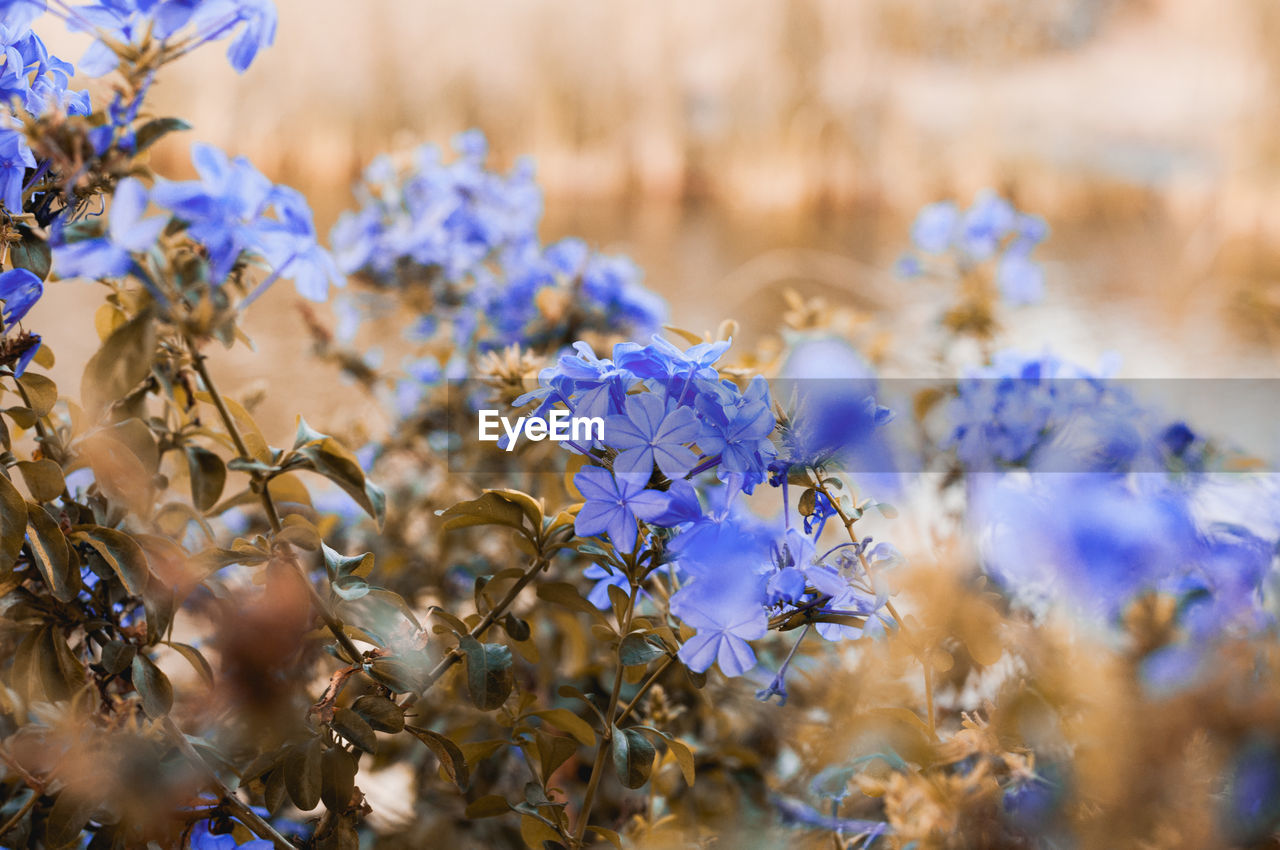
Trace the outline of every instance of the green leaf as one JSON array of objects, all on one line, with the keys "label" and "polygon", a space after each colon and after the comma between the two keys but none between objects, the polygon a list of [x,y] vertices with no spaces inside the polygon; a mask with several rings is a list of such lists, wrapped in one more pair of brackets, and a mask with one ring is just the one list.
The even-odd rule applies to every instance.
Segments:
[{"label": "green leaf", "polygon": [[353,797],[358,764],[354,755],[339,747],[333,747],[325,750],[322,756],[321,763],[322,780],[321,785],[321,799],[330,811],[339,812],[345,810]]},{"label": "green leaf", "polygon": [[285,758],[283,766],[286,789],[291,800],[298,809],[305,812],[314,809],[320,801],[323,780],[322,773],[322,763],[325,747],[319,738],[314,738],[304,744],[296,745]]},{"label": "green leaf", "polygon": [[372,571],[374,566],[374,555],[370,553],[349,557],[341,554],[326,545],[321,546],[326,566],[332,581],[347,576],[367,577]]},{"label": "green leaf", "polygon": [[374,753],[377,749],[377,738],[371,726],[361,717],[349,708],[339,708],[335,712],[330,725],[337,733],[354,745],[367,752]]},{"label": "green leaf", "polygon": [[449,738],[433,731],[413,726],[404,726],[406,730],[423,742],[436,756],[449,780],[462,790],[469,784],[469,769],[463,753],[456,743]]},{"label": "green leaf", "polygon": [[486,525],[499,525],[508,527],[529,534],[524,525],[525,513],[520,504],[496,491],[487,491],[478,498],[458,503],[447,509],[436,513],[444,520],[441,528],[443,532],[461,528]]},{"label": "green leaf", "polygon": [[594,746],[596,741],[595,733],[591,725],[568,709],[557,708],[532,712],[532,715],[540,718],[555,727],[570,735],[584,746]]},{"label": "green leaf", "polygon": [[336,440],[329,436],[318,442],[309,443],[296,450],[298,455],[306,459],[309,468],[338,485],[360,505],[377,523],[380,529],[385,520],[385,496],[379,488],[367,481],[356,457]]},{"label": "green leaf", "polygon": [[9,258],[14,268],[22,268],[30,271],[42,280],[47,280],[51,269],[51,250],[46,240],[41,237],[25,224],[18,224],[16,228],[21,238],[16,242],[10,244]]},{"label": "green leaf", "polygon": [[72,540],[90,546],[116,574],[131,595],[140,596],[145,590],[149,577],[149,569],[146,556],[140,545],[128,535],[118,530],[97,526],[75,526],[72,531]]},{"label": "green leaf", "polygon": [[639,731],[632,729],[620,729],[615,726],[612,743],[612,753],[615,770],[620,780],[625,787],[632,789],[640,788],[647,782],[652,769],[656,751],[652,743]]},{"label": "green leaf", "polygon": [[422,677],[418,668],[400,659],[390,658],[377,658],[368,667],[369,674],[380,683],[397,693],[410,693],[416,691],[421,687]]},{"label": "green leaf", "polygon": [[654,636],[638,632],[632,632],[622,639],[619,649],[619,656],[623,666],[643,666],[658,658],[665,656],[667,652],[659,639]]},{"label": "green leaf", "polygon": [[27,542],[35,563],[56,598],[64,602],[70,602],[78,592],[80,583],[79,578],[75,573],[67,541],[59,525],[40,504],[28,502],[26,506],[28,527]]},{"label": "green leaf", "polygon": [[100,664],[109,675],[118,675],[131,665],[138,649],[133,645],[119,640],[113,640],[102,646]]},{"label": "green leaf", "polygon": [[483,710],[494,710],[503,705],[513,686],[512,657],[509,647],[496,644],[483,644],[467,634],[460,638],[459,647],[466,660],[468,689],[473,703]]},{"label": "green leaf", "polygon": [[207,512],[216,505],[224,489],[227,472],[226,466],[218,455],[200,446],[188,445],[185,450],[191,482],[191,488],[193,504],[202,513]]},{"label": "green leaf", "polygon": [[546,819],[540,816],[536,817],[528,813],[522,813],[520,831],[525,846],[531,850],[543,850],[549,844],[554,847],[562,847],[560,835],[549,823]]},{"label": "green leaf", "polygon": [[97,807],[97,803],[80,794],[65,789],[56,799],[46,821],[45,832],[45,843],[51,848],[61,848],[78,843],[82,832]]},{"label": "green leaf", "polygon": [[529,625],[525,620],[518,618],[513,614],[508,613],[501,621],[502,627],[513,640],[517,642],[523,642],[529,640],[531,633],[531,629]]},{"label": "green leaf", "polygon": [[537,589],[537,596],[541,599],[581,613],[586,613],[599,617],[600,611],[584,597],[575,585],[567,582],[552,581],[538,584]]},{"label": "green leaf", "polygon": [[211,666],[198,649],[186,643],[166,641],[165,645],[169,646],[185,658],[197,672],[206,685],[212,687],[214,683],[214,674]]},{"label": "green leaf", "polygon": [[146,122],[135,131],[135,153],[141,153],[171,132],[189,130],[192,126],[180,118],[167,117],[154,119]]},{"label": "green leaf", "polygon": [[400,732],[405,728],[404,715],[404,709],[388,698],[372,694],[368,694],[358,698],[352,705],[352,710],[362,717],[374,730],[392,733]]},{"label": "green leaf", "polygon": [[0,577],[8,576],[22,548],[28,522],[28,510],[26,502],[17,489],[8,478],[0,473]]},{"label": "green leaf", "polygon": [[56,384],[49,378],[43,375],[29,371],[16,380],[25,394],[26,401],[35,416],[42,417],[48,414],[53,408],[57,401],[58,396]]},{"label": "green leaf", "polygon": [[493,489],[485,490],[486,494],[495,494],[517,505],[528,519],[531,529],[540,530],[543,525],[544,511],[540,502],[536,499],[523,491],[512,489]]},{"label": "green leaf", "polygon": [[132,662],[132,677],[134,686],[142,700],[143,710],[149,718],[155,719],[166,715],[172,707],[173,699],[172,687],[166,675],[144,653],[137,653]]},{"label": "green leaf", "polygon": [[288,796],[286,784],[286,768],[282,765],[270,771],[264,778],[264,803],[269,812],[274,815],[279,812]]},{"label": "green leaf", "polygon": [[320,432],[311,427],[302,416],[298,416],[298,422],[293,450],[297,450],[310,443],[319,443],[329,438],[329,435]]},{"label": "green leaf", "polygon": [[687,784],[693,786],[695,779],[695,758],[691,749],[682,741],[669,735],[664,735],[669,750],[675,758]]},{"label": "green leaf", "polygon": [[535,731],[538,758],[541,769],[541,776],[548,780],[563,764],[578,751],[578,743],[571,738],[550,734],[540,731]]},{"label": "green leaf", "polygon": [[606,840],[618,850],[623,850],[623,846],[621,837],[616,831],[597,826],[588,826],[586,831],[600,836]]},{"label": "green leaf", "polygon": [[92,420],[96,420],[108,404],[120,399],[147,377],[150,372],[156,345],[156,329],[150,311],[144,311],[116,329],[86,364],[81,383],[81,396],[85,411]]},{"label": "green leaf", "polygon": [[470,819],[479,819],[493,817],[506,814],[512,808],[504,797],[497,795],[485,795],[468,804],[464,812],[464,816]]},{"label": "green leaf", "polygon": [[35,461],[21,461],[17,466],[30,493],[36,502],[48,502],[57,499],[63,491],[65,485],[61,467],[47,458]]},{"label": "green leaf", "polygon": [[176,602],[173,590],[155,583],[150,585],[143,595],[144,610],[146,618],[148,641],[153,643],[158,641],[162,635],[168,631],[173,619]]},{"label": "green leaf", "polygon": [[47,699],[55,702],[71,698],[85,684],[85,671],[80,662],[71,651],[65,640],[56,627],[47,627],[42,632],[42,639],[37,646],[34,659],[35,669],[40,675],[41,685]]}]

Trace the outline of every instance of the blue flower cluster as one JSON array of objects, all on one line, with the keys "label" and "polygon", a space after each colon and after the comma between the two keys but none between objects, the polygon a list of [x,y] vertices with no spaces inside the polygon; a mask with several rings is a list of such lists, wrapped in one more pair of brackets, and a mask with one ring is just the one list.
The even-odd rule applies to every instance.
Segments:
[{"label": "blue flower cluster", "polygon": [[[566,354],[540,374],[540,387],[514,401],[517,407],[537,401],[537,415],[544,415],[554,404],[562,404],[575,416],[604,418],[604,438],[585,444],[568,444],[574,451],[608,461],[619,479],[618,488],[631,487],[622,481],[636,480],[642,490],[656,470],[672,482],[714,468],[722,481],[733,477],[746,493],[765,480],[767,469],[777,452],[769,438],[775,425],[768,385],[763,377],[755,377],[745,391],[720,376],[714,365],[728,348],[730,342],[700,343],[684,351],[658,335],[648,345],[621,342],[614,347],[612,360],[597,357],[586,342],[575,343],[575,354]],[[614,544],[627,553],[632,542],[614,538]]]},{"label": "blue flower cluster", "polygon": [[[107,232],[101,237],[65,242],[60,226],[54,232],[54,265],[61,277],[109,278],[133,275],[147,282],[147,273],[137,259],[158,249],[161,235],[175,218],[185,226],[186,233],[205,247],[211,283],[222,284],[235,266],[251,256],[264,260],[273,269],[246,301],[251,301],[280,277],[293,280],[299,293],[313,301],[324,301],[330,285],[341,286],[346,282],[329,253],[319,245],[310,208],[301,194],[289,187],[273,184],[244,157],[230,158],[214,146],[199,144],[193,146],[193,159],[200,179],[178,182],[160,180],[149,191],[136,178],[124,178],[115,189]],[[168,211],[169,215],[145,216],[149,204]]]},{"label": "blue flower cluster", "polygon": [[956,395],[946,409],[951,429],[948,445],[955,449],[957,457],[968,473],[1024,467],[1034,470],[1066,472],[1160,470],[1176,459],[1182,467],[1198,468],[1205,443],[1184,425],[1160,420],[1106,373],[1090,371],[1047,354],[1027,355],[1014,351],[996,352],[990,365],[972,371],[957,383]]},{"label": "blue flower cluster", "polygon": [[44,43],[30,28],[31,18],[23,3],[0,4],[0,46],[3,50],[4,64],[0,71],[0,99],[9,106],[7,121],[0,121],[0,202],[10,214],[22,213],[24,189],[28,186],[27,172],[38,167],[19,123],[13,119],[17,109],[35,118],[57,109],[73,115],[87,115],[91,109],[87,92],[69,90],[69,81],[75,70],[72,65],[49,53]]},{"label": "blue flower cluster", "polygon": [[1048,236],[1048,225],[1039,217],[1018,211],[1009,201],[988,190],[980,193],[969,209],[963,210],[950,200],[926,205],[918,214],[911,229],[911,238],[915,250],[903,257],[898,266],[899,272],[910,278],[926,272],[932,262],[949,256],[959,272],[965,274],[980,265],[994,261],[996,280],[1005,300],[1013,304],[1027,304],[1042,301],[1044,290],[1043,268],[1032,257],[1033,249]]},{"label": "blue flower cluster", "polygon": [[91,33],[96,38],[79,63],[80,73],[92,77],[102,76],[117,68],[121,63],[120,48],[131,49],[135,55],[149,38],[158,41],[165,49],[173,45],[176,56],[208,43],[232,37],[227,57],[235,71],[242,73],[250,66],[259,51],[274,42],[278,15],[272,0],[99,0],[93,3],[74,5],[63,0],[3,0],[0,4],[0,15],[7,26],[12,22],[27,26],[46,11],[64,20],[70,31]]},{"label": "blue flower cluster", "polygon": [[1278,495],[1261,480],[1238,476],[1192,475],[1180,480],[1159,474],[1119,474],[1083,472],[983,478],[972,483],[970,516],[986,548],[984,559],[988,570],[1034,609],[1062,599],[1089,616],[1113,620],[1142,592],[1168,593],[1179,601],[1179,621],[1192,637],[1205,638],[1228,631],[1252,631],[1272,621],[1265,602],[1265,582],[1280,542],[1280,531],[1273,522],[1242,524],[1238,516],[1226,523],[1206,513],[1205,508],[1224,495],[1222,489],[1236,490],[1235,498],[1267,505],[1267,512],[1275,516]]},{"label": "blue flower cluster", "polygon": [[[434,144],[417,148],[407,169],[400,169],[389,156],[379,157],[368,167],[356,191],[360,209],[342,214],[330,237],[340,268],[387,289],[425,283],[433,297],[432,314],[423,316],[413,330],[419,340],[446,333],[455,348],[482,351],[517,343],[530,348],[556,350],[589,331],[647,336],[657,330],[665,316],[665,303],[641,284],[640,270],[627,259],[594,253],[578,238],[543,246],[538,235],[543,200],[527,159],[505,175],[487,169],[488,145],[482,133],[473,129],[454,138],[455,159],[448,163]],[[348,336],[360,325],[362,307],[351,302],[341,305]]]},{"label": "blue flower cluster", "polygon": [[[612,359],[599,359],[585,342],[540,375],[541,387],[516,400],[517,406],[537,401],[539,415],[560,404],[577,416],[601,417],[605,424],[602,439],[567,446],[595,462],[579,471],[573,481],[584,499],[574,527],[579,536],[604,535],[615,551],[627,556],[664,549],[665,567],[681,584],[671,599],[671,613],[695,631],[678,652],[689,668],[701,672],[718,663],[725,675],[740,676],[757,664],[750,641],[764,637],[771,619],[804,610],[827,640],[838,640],[876,631],[886,597],[866,571],[866,559],[893,559],[892,547],[847,544],[817,557],[815,545],[830,511],[824,500],[801,532],[785,518],[782,530],[752,514],[737,497],[764,481],[776,464],[777,451],[770,438],[776,424],[767,382],[757,376],[744,391],[721,377],[715,367],[729,343],[701,343],[683,351],[659,336],[648,345],[616,344]],[[602,589],[621,580],[598,566],[589,577],[600,580],[592,599],[602,605],[608,600]],[[700,498],[697,474],[714,469],[721,484]],[[782,669],[768,693],[785,695]]]},{"label": "blue flower cluster", "polygon": [[[711,507],[683,524],[668,545],[675,568],[683,578],[682,588],[671,597],[671,613],[696,631],[680,648],[679,657],[694,671],[704,671],[716,662],[727,676],[741,675],[754,667],[757,661],[749,641],[763,637],[773,618],[783,622],[796,615],[813,624],[824,639],[835,641],[880,633],[888,621],[883,611],[889,596],[878,576],[879,570],[896,564],[901,558],[891,545],[871,546],[871,539],[836,547],[820,555],[816,549],[826,516],[802,530],[792,526],[784,505],[783,530],[755,516],[737,501],[732,479],[711,501]],[[786,663],[758,697],[785,697]]]},{"label": "blue flower cluster", "polygon": [[[1264,582],[1280,540],[1280,526],[1268,519],[1251,523],[1245,504],[1268,505],[1263,514],[1273,514],[1278,495],[1266,478],[1208,472],[1206,441],[1181,422],[1167,422],[1110,379],[1048,355],[1028,356],[1009,351],[996,354],[991,365],[961,380],[949,409],[952,445],[967,473],[1024,470],[1018,474],[970,477],[971,518],[986,546],[987,569],[1035,608],[1064,595],[1089,614],[1113,619],[1142,592],[1169,593],[1181,600],[1181,622],[1193,634],[1210,635],[1231,628],[1254,629],[1269,621],[1264,604]],[[1205,512],[1210,505],[1231,505],[1227,519]]]},{"label": "blue flower cluster", "polygon": [[437,145],[421,145],[413,154],[411,167],[403,173],[389,156],[380,156],[369,165],[356,189],[361,209],[341,215],[330,236],[340,267],[349,274],[359,274],[382,286],[399,286],[407,279],[400,272],[405,264],[438,272],[446,282],[457,283],[475,274],[494,254],[518,251],[535,242],[543,202],[529,162],[523,161],[507,176],[486,169],[487,143],[479,131],[468,131],[453,140],[459,158],[446,164]]}]

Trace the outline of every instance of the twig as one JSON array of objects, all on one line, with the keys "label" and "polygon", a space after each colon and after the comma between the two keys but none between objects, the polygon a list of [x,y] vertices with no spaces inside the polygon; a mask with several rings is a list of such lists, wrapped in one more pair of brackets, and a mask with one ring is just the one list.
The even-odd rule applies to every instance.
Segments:
[{"label": "twig", "polygon": [[[280,543],[285,557],[291,563],[306,589],[314,607],[327,627],[347,654],[351,663],[359,663],[362,653],[347,634],[340,620],[333,615],[288,543]],[[250,461],[254,459],[207,367],[205,356],[200,353],[193,339],[187,335],[186,342],[191,354],[194,368],[201,379],[232,441],[241,460]],[[284,527],[269,491],[268,481],[260,472],[254,471],[250,473],[255,489],[259,494],[264,510],[273,532],[278,532]]]},{"label": "twig", "polygon": [[[598,747],[574,835],[575,847],[582,847],[596,793],[603,774],[604,763],[610,753],[613,730],[619,721],[615,720],[603,730],[601,741]],[[621,662],[621,642],[618,649],[619,657],[609,702],[605,714],[605,718],[613,718],[617,710],[625,666]],[[630,633],[639,587],[636,582],[632,580],[627,611],[620,633],[624,635]]]},{"label": "twig", "polygon": [[232,814],[259,837],[270,841],[280,850],[297,850],[296,846],[279,832],[268,822],[237,797],[235,793],[226,785],[207,762],[198,753],[170,717],[166,716],[160,721],[165,731],[191,763],[203,770],[218,789],[222,801]]},{"label": "twig", "polygon": [[[484,618],[468,632],[469,636],[478,640],[496,623],[497,619],[502,616],[523,590],[549,563],[545,555],[539,555],[526,571],[513,585],[506,594]],[[462,657],[458,649],[453,649],[441,659],[427,675],[422,685],[415,696],[419,696],[431,687]]]}]

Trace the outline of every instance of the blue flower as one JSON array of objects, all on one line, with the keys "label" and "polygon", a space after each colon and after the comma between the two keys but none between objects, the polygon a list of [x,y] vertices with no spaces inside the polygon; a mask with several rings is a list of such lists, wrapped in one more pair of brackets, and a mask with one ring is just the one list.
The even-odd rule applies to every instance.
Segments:
[{"label": "blue flower", "polygon": [[911,228],[911,240],[919,250],[932,254],[943,254],[950,248],[960,220],[959,212],[955,204],[949,200],[930,204],[920,210]]},{"label": "blue flower", "polygon": [[900,258],[895,268],[901,277],[916,277],[939,264],[934,258],[951,257],[955,272],[966,273],[992,260],[996,261],[995,278],[1003,298],[1011,304],[1018,305],[1038,302],[1043,298],[1044,276],[1042,268],[1031,256],[1033,249],[1048,236],[1048,227],[1042,218],[1017,211],[1010,202],[988,189],[978,194],[971,207],[963,212],[951,201],[936,202],[922,207],[911,227],[911,238],[915,251]]},{"label": "blue flower", "polygon": [[210,830],[210,821],[200,821],[192,828],[189,838],[191,850],[241,850],[271,850],[275,846],[271,841],[263,839],[254,839],[241,844],[237,842],[232,834],[213,834]]},{"label": "blue flower", "polygon": [[133,256],[150,250],[169,221],[168,216],[144,217],[148,202],[148,192],[137,178],[124,178],[118,185],[113,198],[106,236],[69,243],[55,241],[54,255],[57,271],[61,277],[81,277],[95,279],[121,277],[131,272],[135,267]]},{"label": "blue flower", "polygon": [[1113,618],[1141,591],[1156,590],[1192,565],[1200,545],[1186,493],[1151,475],[1123,477],[1108,473],[1061,473],[1032,476],[1029,481],[1004,476],[992,482],[985,478],[975,481],[971,511],[975,532],[987,540],[986,569],[1033,606],[1063,597],[1086,614]]},{"label": "blue flower", "polygon": [[960,250],[974,261],[982,261],[991,257],[997,252],[1002,241],[1012,232],[1017,221],[1017,212],[1010,203],[989,190],[980,193],[972,206],[964,215],[958,241]]},{"label": "blue flower", "polygon": [[22,213],[22,196],[26,170],[35,167],[36,162],[21,132],[8,129],[0,129],[0,201],[11,216]]},{"label": "blue flower", "polygon": [[[671,613],[696,630],[696,634],[681,646],[678,653],[681,660],[694,672],[704,672],[714,663],[718,663],[722,672],[729,677],[739,676],[756,666],[756,657],[748,641],[762,638],[768,630],[768,619],[763,606],[759,577],[747,576],[724,576],[724,581],[717,581],[709,577],[699,579],[675,594],[671,602]],[[735,583],[726,587],[729,580]]]},{"label": "blue flower", "polygon": [[152,200],[158,205],[168,209],[188,224],[188,232],[209,250],[213,280],[223,281],[244,251],[260,244],[266,213],[274,197],[272,184],[244,156],[230,160],[225,153],[211,145],[197,143],[192,146],[192,158],[200,180],[178,182],[159,181],[152,191]]},{"label": "blue flower", "polygon": [[22,33],[29,30],[31,24],[46,11],[47,3],[43,0],[3,0],[0,4],[0,24],[13,32]]},{"label": "blue flower", "polygon": [[599,565],[593,564],[584,570],[583,577],[596,582],[587,597],[588,601],[597,608],[601,610],[609,610],[613,605],[608,592],[609,587],[617,587],[629,592],[630,584],[626,576],[618,570],[609,570]]},{"label": "blue flower", "polygon": [[102,0],[96,3],[75,7],[65,17],[72,31],[87,31],[98,36],[80,61],[80,73],[92,77],[101,76],[115,69],[121,61],[108,40],[137,47],[147,35],[166,43],[181,35],[188,40],[183,52],[205,43],[225,39],[238,31],[227,53],[231,66],[240,74],[250,66],[259,51],[274,42],[278,13],[270,0],[124,0]]},{"label": "blue flower", "polygon": [[644,489],[648,477],[623,474],[615,475],[600,467],[585,467],[574,476],[574,483],[585,500],[575,520],[575,531],[580,536],[592,536],[605,533],[619,552],[628,554],[634,551],[638,530],[637,518],[646,520],[663,514],[667,508],[667,499],[657,491]]},{"label": "blue flower", "polygon": [[636,473],[651,476],[655,462],[665,476],[672,479],[683,477],[697,461],[697,455],[688,447],[699,435],[700,427],[694,412],[690,407],[674,407],[656,394],[642,393],[628,396],[625,403],[625,414],[612,416],[604,421],[605,443],[620,451],[613,463],[614,470],[621,473]]},{"label": "blue flower", "polygon": [[1000,259],[997,269],[997,280],[1004,300],[1011,304],[1018,305],[1037,303],[1044,299],[1044,272],[1041,266],[1021,251],[1010,251]]},{"label": "blue flower", "polygon": [[212,145],[195,144],[191,152],[200,180],[179,182],[160,181],[151,191],[151,201],[169,210],[187,225],[187,233],[207,248],[213,282],[219,285],[247,253],[262,256],[274,270],[244,301],[246,306],[281,277],[293,280],[298,293],[313,301],[325,301],[330,285],[341,286],[346,283],[331,255],[318,244],[311,209],[302,195],[288,186],[274,185],[244,157],[231,158]]},{"label": "blue flower", "polygon": [[20,322],[43,294],[43,284],[39,277],[26,269],[17,268],[0,273],[0,301],[3,301],[3,322],[6,329]]},{"label": "blue flower", "polygon": [[703,395],[698,398],[699,412],[703,414],[704,430],[697,443],[707,455],[719,455],[720,463],[718,474],[722,480],[728,475],[740,475],[746,492],[765,479],[765,469],[777,453],[768,437],[776,426],[767,383],[763,377],[755,376],[746,393],[737,394],[736,390],[718,391],[715,396]]},{"label": "blue flower", "polygon": [[277,13],[274,3],[269,0],[204,0],[197,5],[188,0],[171,0],[161,5],[180,6],[190,5],[196,7],[192,22],[202,41],[219,40],[238,27],[240,32],[231,42],[227,54],[233,69],[240,73],[246,71],[261,50],[273,44],[276,35]]},{"label": "blue flower", "polygon": [[263,225],[261,236],[262,251],[278,276],[293,280],[297,291],[304,297],[315,302],[324,302],[327,298],[330,285],[340,287],[345,285],[345,278],[339,270],[331,254],[318,244],[311,209],[302,194],[287,186],[276,186],[272,194],[272,201],[279,223],[269,222]]}]

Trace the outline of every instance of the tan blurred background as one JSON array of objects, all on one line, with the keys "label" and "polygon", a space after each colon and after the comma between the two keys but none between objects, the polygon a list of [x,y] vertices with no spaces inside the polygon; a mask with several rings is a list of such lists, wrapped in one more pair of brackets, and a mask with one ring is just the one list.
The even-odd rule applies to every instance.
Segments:
[{"label": "tan blurred background", "polygon": [[[874,272],[892,266],[918,205],[947,196],[966,202],[983,186],[995,187],[1049,220],[1050,302],[1021,314],[1013,342],[1088,356],[1116,348],[1136,374],[1272,374],[1271,342],[1280,308],[1280,106],[1280,8],[1271,0],[660,0],[281,0],[278,43],[237,79],[217,46],[171,67],[154,94],[157,111],[187,116],[196,129],[157,151],[160,171],[185,175],[189,141],[200,138],[250,156],[269,176],[307,192],[324,230],[351,200],[350,184],[372,156],[477,126],[487,131],[498,163],[533,154],[547,198],[544,237],[581,234],[600,247],[628,252],[648,271],[648,283],[671,300],[675,323],[701,329],[728,315],[745,320],[750,335],[775,322],[784,284],[843,303],[890,305],[898,316],[935,309],[910,285]],[[277,379],[304,346],[290,291],[279,286],[249,323],[265,356],[233,355],[229,369],[240,379]],[[92,343],[81,284],[59,284],[40,309],[59,324],[48,336],[63,359],[80,360]]]}]

